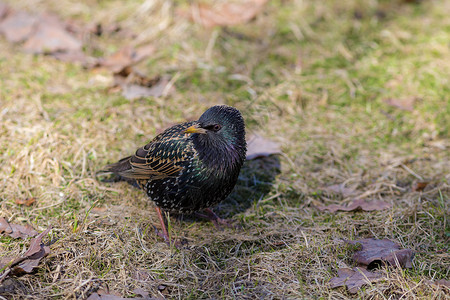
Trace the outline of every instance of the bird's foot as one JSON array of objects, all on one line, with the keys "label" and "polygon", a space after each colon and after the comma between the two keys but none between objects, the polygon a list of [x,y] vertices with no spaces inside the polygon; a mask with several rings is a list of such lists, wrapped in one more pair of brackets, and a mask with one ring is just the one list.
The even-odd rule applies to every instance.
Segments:
[{"label": "bird's foot", "polygon": [[231,222],[230,220],[220,218],[217,214],[216,214],[210,209],[208,208],[204,210],[207,214],[196,213],[194,214],[200,217],[211,221],[218,230],[223,230],[223,226],[230,228],[235,228]]},{"label": "bird's foot", "polygon": [[164,222],[164,218],[161,210],[159,207],[155,207],[162,229],[162,232],[161,232],[154,226],[155,231],[157,235],[165,240],[166,244],[168,244],[170,248],[171,244],[172,245],[176,247],[176,248],[180,250],[184,244],[188,243],[180,243],[182,242],[172,240],[169,235],[166,227]]},{"label": "bird's foot", "polygon": [[173,239],[172,239],[167,235],[163,232],[159,231],[156,227],[157,226],[153,226],[155,230],[156,235],[164,239],[165,242],[169,247],[173,245],[174,246],[179,250],[181,250],[183,246],[187,245],[187,241],[179,242],[181,241],[176,241]]}]

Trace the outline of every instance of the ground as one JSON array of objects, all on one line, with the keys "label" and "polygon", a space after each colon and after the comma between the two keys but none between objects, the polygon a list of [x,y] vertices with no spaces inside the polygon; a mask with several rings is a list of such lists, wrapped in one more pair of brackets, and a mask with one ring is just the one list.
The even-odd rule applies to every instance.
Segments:
[{"label": "ground", "polygon": [[[450,268],[449,244],[450,120],[450,36],[449,1],[271,1],[250,23],[222,28],[205,28],[178,15],[176,11],[189,5],[183,1],[31,1],[10,1],[11,7],[38,12],[50,11],[82,23],[117,23],[135,33],[134,37],[105,36],[95,40],[95,56],[111,54],[125,44],[135,45],[151,42],[156,48],[155,54],[138,66],[149,76],[168,75],[173,79],[175,91],[167,96],[128,100],[109,87],[111,76],[108,71],[86,69],[79,65],[58,61],[48,56],[28,54],[0,37],[0,191],[1,215],[14,223],[30,224],[40,232],[52,225],[51,234],[44,240],[52,250],[33,274],[8,279],[16,288],[2,296],[9,298],[84,298],[101,288],[131,298],[135,288],[142,288],[154,297],[186,299],[298,299],[303,298],[342,299],[358,297],[364,299],[442,299],[450,297],[449,290],[430,282],[449,278]],[[222,103],[237,107],[244,115],[248,134],[258,133],[281,144],[283,154],[246,162],[234,192],[215,209],[218,214],[233,221],[239,228],[217,231],[213,224],[187,216],[169,216],[169,229],[175,239],[188,242],[183,250],[170,247],[154,234],[154,225],[159,226],[153,205],[142,192],[123,182],[107,183],[99,181],[94,174],[105,165],[132,153],[166,126],[189,119],[195,119],[210,106]],[[416,252],[412,269],[383,268],[386,279],[365,287],[354,296],[344,288],[331,289],[328,283],[340,267],[353,267],[353,249],[344,242],[367,237],[391,239]],[[384,200],[392,205],[391,209],[375,212],[320,212],[318,206],[351,201],[352,197]],[[16,256],[25,251],[29,241],[0,236],[0,257]],[[355,191],[351,196],[327,192],[326,186],[341,184]],[[37,201],[30,207],[18,205],[14,200],[35,197]],[[424,191],[413,191],[414,183],[429,181]],[[411,101],[413,107],[394,107],[400,101]]]}]

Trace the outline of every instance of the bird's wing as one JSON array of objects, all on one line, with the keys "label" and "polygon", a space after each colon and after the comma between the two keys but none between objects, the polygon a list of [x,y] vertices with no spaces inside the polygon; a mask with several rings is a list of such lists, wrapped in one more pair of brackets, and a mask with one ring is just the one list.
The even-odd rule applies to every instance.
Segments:
[{"label": "bird's wing", "polygon": [[[124,177],[139,180],[159,179],[177,176],[183,168],[183,162],[187,162],[193,154],[193,147],[191,142],[183,132],[191,123],[184,123],[170,128],[156,137],[148,144],[138,149],[134,155],[123,159],[118,162],[122,167],[117,173]],[[114,169],[109,169],[114,172]]]}]

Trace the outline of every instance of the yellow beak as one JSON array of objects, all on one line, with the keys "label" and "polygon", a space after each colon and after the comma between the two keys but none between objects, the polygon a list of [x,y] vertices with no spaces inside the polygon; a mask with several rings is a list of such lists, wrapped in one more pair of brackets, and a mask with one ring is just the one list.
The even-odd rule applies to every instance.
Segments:
[{"label": "yellow beak", "polygon": [[193,133],[206,134],[207,132],[206,130],[200,127],[198,126],[200,125],[194,125],[192,126],[191,126],[184,131],[184,133]]}]

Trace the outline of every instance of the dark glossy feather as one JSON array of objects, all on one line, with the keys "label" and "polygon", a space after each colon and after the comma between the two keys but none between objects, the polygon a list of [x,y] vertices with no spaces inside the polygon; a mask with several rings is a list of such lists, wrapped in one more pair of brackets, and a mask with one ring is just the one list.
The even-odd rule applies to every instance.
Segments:
[{"label": "dark glossy feather", "polygon": [[[230,193],[234,186],[245,158],[246,147],[244,122],[238,110],[227,106],[215,106],[206,111],[198,121],[188,122],[173,126],[157,136],[148,144],[138,149],[135,154],[105,167],[104,172],[112,172],[130,180],[135,180],[138,184],[156,204],[163,209],[180,212],[191,212],[212,206],[222,200]],[[196,133],[185,133],[186,129],[194,125],[205,129],[206,134]],[[217,123],[222,128],[216,132],[212,129]]]},{"label": "dark glossy feather", "polygon": [[187,129],[194,122],[189,122],[177,125],[168,129],[156,137],[148,144],[138,149],[134,155],[122,159],[117,163],[106,166],[103,171],[108,172],[112,172],[126,178],[140,180],[154,180],[177,176],[183,168],[183,162],[188,160],[192,153],[192,144],[187,138],[190,134],[184,134],[183,130]]}]

